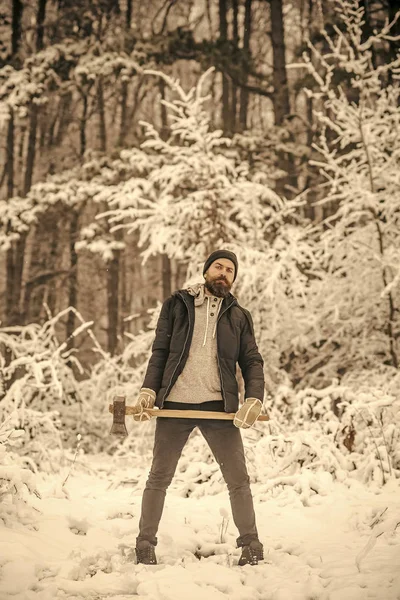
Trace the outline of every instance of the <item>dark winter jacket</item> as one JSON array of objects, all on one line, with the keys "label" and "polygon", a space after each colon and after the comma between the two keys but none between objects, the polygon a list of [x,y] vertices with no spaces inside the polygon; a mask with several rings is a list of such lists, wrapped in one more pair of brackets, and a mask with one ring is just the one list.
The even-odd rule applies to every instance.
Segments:
[{"label": "dark winter jacket", "polygon": [[[225,412],[236,412],[238,408],[238,385],[236,377],[236,362],[240,367],[245,385],[245,397],[257,398],[263,401],[264,387],[263,360],[258,350],[254,335],[252,319],[249,312],[240,306],[233,294],[223,300],[217,323],[217,357]],[[175,382],[184,368],[189,352],[193,332],[195,315],[194,298],[185,290],[178,290],[164,302],[156,328],[156,335],[152,348],[152,353],[142,386],[156,391],[156,406],[161,408]]]}]

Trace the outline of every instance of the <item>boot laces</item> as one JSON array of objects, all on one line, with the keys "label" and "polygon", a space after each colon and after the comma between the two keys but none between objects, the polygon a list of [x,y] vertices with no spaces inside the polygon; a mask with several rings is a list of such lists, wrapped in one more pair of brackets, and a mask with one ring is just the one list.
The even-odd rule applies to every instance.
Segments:
[{"label": "boot laces", "polygon": [[240,558],[239,564],[242,565],[247,564],[254,565],[258,565],[259,560],[263,560],[264,556],[263,554],[263,550],[262,546],[258,547],[259,546],[255,547],[250,544],[243,547],[242,554]]},{"label": "boot laces", "polygon": [[143,548],[136,548],[136,551],[138,563],[151,564],[156,564],[156,559],[154,549],[152,545],[151,544]]}]

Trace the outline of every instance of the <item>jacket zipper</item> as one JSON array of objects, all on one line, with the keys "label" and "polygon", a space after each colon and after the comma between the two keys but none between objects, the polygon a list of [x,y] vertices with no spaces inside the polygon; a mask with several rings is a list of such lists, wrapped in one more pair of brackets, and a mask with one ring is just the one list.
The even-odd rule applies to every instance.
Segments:
[{"label": "jacket zipper", "polygon": [[219,371],[221,386],[221,390],[223,398],[225,412],[227,412],[226,401],[225,391],[223,385],[223,381],[222,374],[220,366],[219,357],[218,336],[218,323],[223,314],[234,304],[234,299],[229,306],[227,306],[225,310],[219,314],[217,321],[216,335],[217,345],[217,362]]},{"label": "jacket zipper", "polygon": [[190,311],[189,307],[186,302],[184,297],[180,294],[179,294],[183,301],[188,311],[188,315],[189,325],[187,335],[184,344],[182,352],[175,368],[173,372],[169,383],[162,399],[162,402],[161,409],[163,405],[166,397],[169,393],[171,384],[176,371],[183,357],[187,342],[190,332]]}]

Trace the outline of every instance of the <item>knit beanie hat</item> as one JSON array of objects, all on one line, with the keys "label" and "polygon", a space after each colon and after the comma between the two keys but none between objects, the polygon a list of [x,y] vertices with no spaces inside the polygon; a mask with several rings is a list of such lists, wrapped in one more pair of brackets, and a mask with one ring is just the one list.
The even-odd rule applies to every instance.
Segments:
[{"label": "knit beanie hat", "polygon": [[203,271],[203,275],[204,275],[213,262],[220,258],[224,258],[228,259],[234,263],[235,269],[234,277],[233,281],[235,281],[237,275],[238,269],[238,261],[237,257],[233,252],[226,250],[219,250],[212,252],[206,260],[204,264]]}]

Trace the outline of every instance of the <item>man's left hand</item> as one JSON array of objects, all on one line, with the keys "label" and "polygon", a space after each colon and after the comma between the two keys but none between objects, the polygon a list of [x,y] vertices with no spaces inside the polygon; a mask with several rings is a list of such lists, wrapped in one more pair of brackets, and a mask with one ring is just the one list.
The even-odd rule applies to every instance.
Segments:
[{"label": "man's left hand", "polygon": [[241,407],[236,413],[233,422],[236,427],[241,428],[248,428],[252,426],[259,416],[261,412],[262,408],[262,403],[259,399],[253,398],[247,398]]}]

